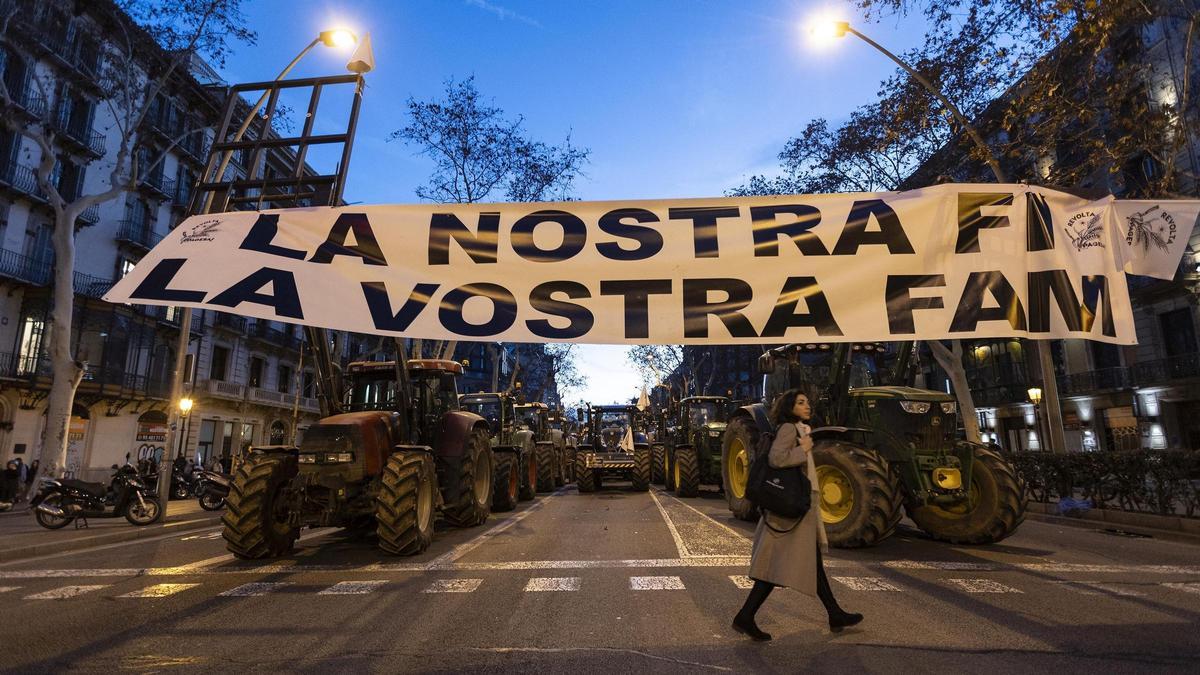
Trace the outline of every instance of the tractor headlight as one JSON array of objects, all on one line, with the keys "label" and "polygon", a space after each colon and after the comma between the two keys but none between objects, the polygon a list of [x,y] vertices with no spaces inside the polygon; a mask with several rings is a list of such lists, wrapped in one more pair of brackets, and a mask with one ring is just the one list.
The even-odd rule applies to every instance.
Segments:
[{"label": "tractor headlight", "polygon": [[717,438],[721,436],[723,432],[719,431],[713,430],[709,432],[709,436],[713,438]]},{"label": "tractor headlight", "polygon": [[903,410],[909,413],[916,414],[926,414],[930,408],[930,403],[921,401],[909,401],[901,400],[900,404]]},{"label": "tractor headlight", "polygon": [[340,453],[326,453],[323,458],[325,463],[350,463],[354,461],[354,454],[350,452],[344,452]]},{"label": "tractor headlight", "polygon": [[304,464],[316,464],[316,454],[300,454],[298,458],[299,463]]},{"label": "tractor headlight", "polygon": [[954,414],[956,411],[956,402],[941,402],[941,411],[945,414]]}]

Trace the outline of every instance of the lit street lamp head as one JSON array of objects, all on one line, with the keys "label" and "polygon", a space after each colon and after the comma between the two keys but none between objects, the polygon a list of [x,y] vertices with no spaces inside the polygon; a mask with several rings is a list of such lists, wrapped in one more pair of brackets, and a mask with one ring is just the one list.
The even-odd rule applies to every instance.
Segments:
[{"label": "lit street lamp head", "polygon": [[1027,392],[1029,400],[1035,405],[1039,405],[1042,398],[1042,389],[1038,387],[1030,387]]},{"label": "lit street lamp head", "polygon": [[823,45],[832,41],[837,38],[845,37],[850,28],[849,22],[832,19],[826,16],[816,18],[809,23],[808,32],[815,41]]},{"label": "lit street lamp head", "polygon": [[331,47],[344,48],[352,46],[357,43],[357,39],[353,32],[340,28],[323,31],[319,34],[319,40],[325,45]]},{"label": "lit street lamp head", "polygon": [[194,401],[190,398],[185,397],[180,399],[178,405],[180,412],[185,415],[189,413],[193,406]]}]

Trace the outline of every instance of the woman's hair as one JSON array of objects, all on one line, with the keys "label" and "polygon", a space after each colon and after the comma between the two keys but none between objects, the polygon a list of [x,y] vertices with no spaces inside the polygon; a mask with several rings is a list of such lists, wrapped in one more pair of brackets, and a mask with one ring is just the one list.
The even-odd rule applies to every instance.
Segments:
[{"label": "woman's hair", "polygon": [[799,395],[804,395],[812,404],[812,399],[808,392],[803,389],[797,388],[786,390],[775,402],[770,413],[771,422],[778,427],[785,423],[794,423],[800,420],[793,412],[796,399]]}]

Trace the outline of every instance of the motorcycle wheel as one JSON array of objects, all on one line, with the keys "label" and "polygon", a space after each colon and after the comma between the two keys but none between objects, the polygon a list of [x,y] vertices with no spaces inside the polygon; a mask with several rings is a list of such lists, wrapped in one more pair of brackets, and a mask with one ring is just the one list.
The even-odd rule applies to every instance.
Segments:
[{"label": "motorcycle wheel", "polygon": [[209,511],[217,511],[225,507],[225,498],[216,494],[211,491],[205,491],[199,498],[199,503],[202,509]]},{"label": "motorcycle wheel", "polygon": [[148,525],[154,522],[158,519],[160,507],[157,501],[150,499],[145,499],[143,503],[131,502],[126,509],[125,514],[126,519],[132,524],[136,526],[143,526]]},{"label": "motorcycle wheel", "polygon": [[[61,518],[35,510],[35,518],[39,525],[47,529],[54,530],[64,527],[74,519],[71,515]],[[61,495],[51,495],[42,502],[62,509],[62,504],[63,500]]]},{"label": "motorcycle wheel", "polygon": [[182,482],[176,482],[171,489],[171,499],[186,499],[189,495],[189,490],[187,484]]}]

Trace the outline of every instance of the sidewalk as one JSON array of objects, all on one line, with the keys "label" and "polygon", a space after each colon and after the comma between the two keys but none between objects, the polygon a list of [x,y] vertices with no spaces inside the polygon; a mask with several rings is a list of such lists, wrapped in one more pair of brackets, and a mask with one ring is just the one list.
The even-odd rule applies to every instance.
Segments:
[{"label": "sidewalk", "polygon": [[1126,532],[1175,542],[1200,544],[1200,520],[1196,519],[1127,512],[1111,509],[1092,509],[1080,514],[1067,516],[1058,513],[1056,504],[1035,502],[1030,501],[1027,513],[1029,517],[1043,522],[1079,528]]},{"label": "sidewalk", "polygon": [[59,530],[48,530],[38,525],[32,512],[20,504],[14,510],[0,514],[0,562],[9,561],[161,535],[168,532],[186,532],[218,525],[223,511],[211,512],[202,510],[195,498],[168,502],[166,521],[143,527],[135,527],[124,518],[89,519],[87,528],[76,529],[74,522]]}]

